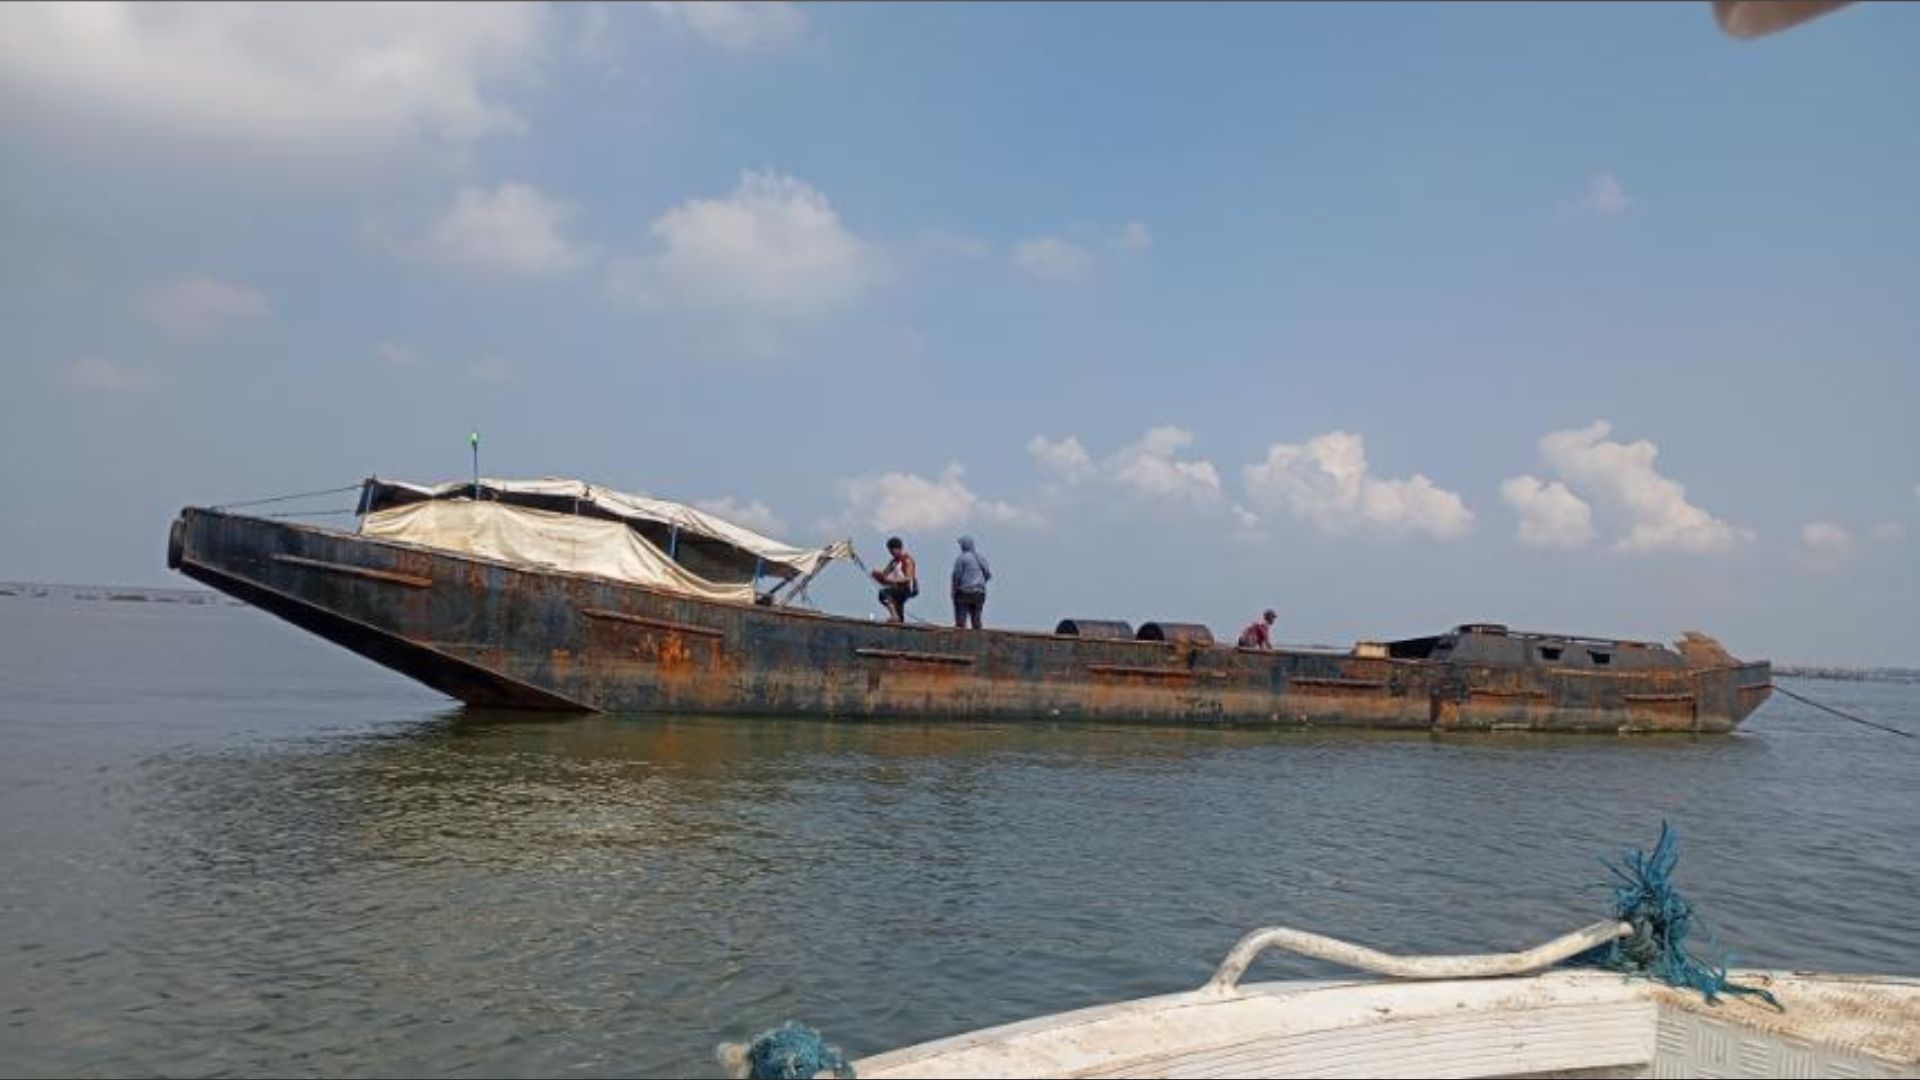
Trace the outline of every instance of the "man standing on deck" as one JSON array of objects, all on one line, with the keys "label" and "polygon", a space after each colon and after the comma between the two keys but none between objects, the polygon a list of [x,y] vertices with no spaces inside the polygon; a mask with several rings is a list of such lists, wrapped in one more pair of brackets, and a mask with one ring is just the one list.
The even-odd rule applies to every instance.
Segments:
[{"label": "man standing on deck", "polygon": [[958,539],[960,554],[956,559],[952,573],[952,595],[954,610],[954,625],[956,629],[965,629],[970,619],[972,629],[982,629],[982,614],[986,596],[986,586],[992,575],[986,560],[976,552],[973,537],[963,536]]},{"label": "man standing on deck", "polygon": [[1238,640],[1238,646],[1244,648],[1271,649],[1270,628],[1278,616],[1273,609],[1266,609],[1260,619],[1248,625],[1243,631]]},{"label": "man standing on deck", "polygon": [[873,578],[882,585],[878,598],[890,613],[890,622],[903,623],[905,603],[918,594],[917,566],[912,556],[907,552],[901,539],[896,536],[888,539],[886,546],[892,558],[884,570],[872,571]]}]

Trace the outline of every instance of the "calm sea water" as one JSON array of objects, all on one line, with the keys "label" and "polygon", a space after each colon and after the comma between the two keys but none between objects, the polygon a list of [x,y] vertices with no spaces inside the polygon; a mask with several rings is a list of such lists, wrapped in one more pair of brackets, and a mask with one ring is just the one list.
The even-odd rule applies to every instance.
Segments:
[{"label": "calm sea water", "polygon": [[[0,596],[0,1066],[7,1075],[711,1075],[713,1044],[801,1017],[857,1055],[1013,1018],[1198,985],[1242,931],[1290,923],[1390,947],[1471,951],[1525,946],[1603,915],[1598,857],[1653,838],[1663,817],[1682,830],[1681,880],[1737,963],[1920,973],[1920,746],[1775,699],[1737,737],[1652,739],[1289,734],[1075,726],[916,725],[629,719],[534,722],[462,712],[430,693],[249,609]],[[1920,730],[1920,686],[1796,680],[1795,689],[1885,722]],[[1302,963],[1261,962],[1265,977],[1319,973]]]}]

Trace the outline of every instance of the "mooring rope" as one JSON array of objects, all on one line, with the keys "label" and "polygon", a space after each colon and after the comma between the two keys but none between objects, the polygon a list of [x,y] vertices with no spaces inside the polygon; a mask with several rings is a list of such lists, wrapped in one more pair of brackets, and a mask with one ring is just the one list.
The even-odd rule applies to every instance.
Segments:
[{"label": "mooring rope", "polygon": [[242,507],[262,505],[342,493],[360,490],[364,486],[360,482],[346,486],[318,491],[306,492],[258,499],[217,504],[212,508],[222,510]]},{"label": "mooring rope", "polygon": [[1839,717],[1865,726],[1907,738],[1915,738],[1914,733],[1875,722],[1826,705],[1784,688],[1775,683],[1772,690],[1790,698]]},{"label": "mooring rope", "polygon": [[292,511],[260,514],[254,516],[270,519],[282,519],[308,517],[355,515],[359,512],[355,507],[339,509],[304,511]]}]

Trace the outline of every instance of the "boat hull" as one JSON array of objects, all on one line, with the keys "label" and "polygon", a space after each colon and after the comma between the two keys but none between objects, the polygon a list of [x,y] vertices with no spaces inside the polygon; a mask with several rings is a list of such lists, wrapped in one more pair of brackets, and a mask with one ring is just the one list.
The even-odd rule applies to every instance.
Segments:
[{"label": "boat hull", "polygon": [[1773,993],[1781,1009],[1752,998],[1729,997],[1708,1004],[1698,994],[1608,972],[1558,970],[1535,976],[1479,980],[1275,982],[1244,986],[1229,994],[1194,991],[1089,1008],[964,1034],[856,1060],[854,1073],[867,1080],[1024,1077],[1668,1077],[1915,1077],[1920,1066],[1920,979],[1747,971],[1734,973],[1736,982]]},{"label": "boat hull", "polygon": [[703,600],[610,579],[549,571],[272,520],[188,507],[173,524],[167,562],[182,573],[472,705],[553,710],[984,721],[1054,719],[1193,724],[1602,732],[1730,731],[1767,696],[1771,671],[1765,662],[1662,670],[1602,671],[1363,657],[1328,651],[1266,650],[1005,631],[966,632]]}]

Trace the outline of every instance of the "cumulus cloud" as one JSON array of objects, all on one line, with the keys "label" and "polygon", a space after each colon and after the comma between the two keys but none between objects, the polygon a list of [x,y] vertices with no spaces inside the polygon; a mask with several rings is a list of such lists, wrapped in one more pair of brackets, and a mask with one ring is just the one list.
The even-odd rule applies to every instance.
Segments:
[{"label": "cumulus cloud", "polygon": [[1852,557],[1856,550],[1856,543],[1850,532],[1840,524],[1829,521],[1818,521],[1804,524],[1800,531],[1800,554],[1807,563],[1817,569],[1828,570],[1835,569]]},{"label": "cumulus cloud", "polygon": [[1138,222],[1128,222],[1118,232],[1113,242],[1114,246],[1124,251],[1141,252],[1149,250],[1153,243],[1151,232],[1145,224]]},{"label": "cumulus cloud", "polygon": [[425,236],[414,242],[388,244],[403,257],[474,275],[536,279],[560,277],[581,268],[591,260],[590,248],[567,235],[567,223],[579,213],[574,205],[546,195],[533,185],[504,182],[493,189],[463,187]]},{"label": "cumulus cloud", "polygon": [[502,387],[512,385],[518,381],[518,373],[512,364],[498,357],[487,356],[469,363],[464,369],[463,373],[470,381],[487,386]]},{"label": "cumulus cloud", "polygon": [[1097,461],[1075,435],[1054,440],[1038,434],[1027,442],[1026,451],[1043,473],[1070,486],[1098,482],[1102,487],[1138,500],[1194,504],[1217,500],[1223,489],[1217,468],[1208,460],[1181,456],[1194,441],[1193,433],[1174,425],[1158,425],[1147,430],[1140,439]]},{"label": "cumulus cloud", "polygon": [[837,487],[849,518],[880,531],[905,531],[949,529],[971,521],[1032,527],[1040,522],[1035,514],[1011,504],[981,498],[963,483],[963,466],[953,462],[935,479],[911,473],[894,472],[841,480]]},{"label": "cumulus cloud", "polygon": [[615,27],[612,9],[605,3],[597,2],[575,5],[571,8],[577,15],[571,39],[571,53],[589,66],[608,72],[620,71],[627,54],[627,38]]},{"label": "cumulus cloud", "polygon": [[880,258],[876,250],[845,226],[826,196],[805,183],[787,175],[748,171],[727,198],[691,200],[666,212],[649,226],[660,247],[652,254],[615,259],[608,272],[609,291],[649,306],[672,306],[750,320],[811,318],[843,308],[862,298],[880,278]]},{"label": "cumulus cloud", "polygon": [[1194,442],[1193,433],[1173,425],[1161,425],[1149,429],[1140,440],[1123,448],[1103,463],[1103,470],[1116,484],[1136,494],[1152,498],[1186,501],[1204,501],[1217,497],[1221,491],[1221,480],[1214,464],[1204,459],[1181,459],[1176,455]]},{"label": "cumulus cloud", "polygon": [[258,291],[247,286],[204,275],[191,275],[168,282],[149,291],[143,299],[142,308],[149,319],[167,331],[184,336],[208,336],[235,325],[267,319],[271,309],[266,297]]},{"label": "cumulus cloud", "polygon": [[1074,239],[1055,234],[1039,235],[1022,240],[1012,248],[1009,258],[1014,266],[1035,280],[1050,284],[1077,285],[1091,281],[1103,263],[1114,259],[1140,255],[1150,250],[1153,243],[1152,231],[1142,222],[1130,221],[1117,228],[1077,226],[1067,231]]},{"label": "cumulus cloud", "polygon": [[1047,235],[1025,240],[1016,245],[1011,256],[1013,264],[1034,279],[1051,283],[1073,284],[1087,281],[1093,273],[1094,259],[1092,253],[1082,246],[1056,236]]},{"label": "cumulus cloud", "polygon": [[1259,507],[1287,513],[1332,533],[1372,530],[1422,533],[1441,539],[1459,537],[1470,529],[1475,517],[1458,494],[1439,487],[1420,473],[1405,479],[1384,479],[1371,475],[1361,435],[1338,430],[1313,437],[1303,444],[1272,443],[1265,460],[1244,469],[1248,498]]},{"label": "cumulus cloud", "polygon": [[1069,436],[1053,442],[1041,435],[1036,435],[1026,443],[1026,450],[1043,471],[1072,483],[1078,482],[1092,475],[1094,471],[1093,461],[1087,450],[1075,436]]},{"label": "cumulus cloud", "polygon": [[970,234],[938,229],[931,229],[921,232],[919,239],[919,247],[930,254],[952,258],[973,259],[982,259],[991,255],[991,248],[985,240]]},{"label": "cumulus cloud", "polygon": [[63,380],[69,385],[80,390],[113,394],[131,394],[145,392],[155,388],[157,381],[150,371],[118,364],[95,357],[82,357],[68,364],[62,371]]},{"label": "cumulus cloud", "polygon": [[736,52],[765,52],[791,46],[804,36],[807,25],[805,13],[796,5],[778,0],[754,0],[750,2],[732,2],[728,0],[701,0],[697,2],[663,2],[657,0],[649,6],[665,21],[725,50]]},{"label": "cumulus cloud", "polygon": [[1524,546],[1544,548],[1578,549],[1590,543],[1594,535],[1591,508],[1559,481],[1545,483],[1529,474],[1505,480],[1501,486],[1501,495],[1519,516],[1518,539]]},{"label": "cumulus cloud", "polygon": [[779,536],[786,531],[787,523],[761,500],[743,501],[729,495],[695,502],[696,507],[730,522],[769,536]]},{"label": "cumulus cloud", "polygon": [[368,163],[403,148],[424,145],[458,150],[487,135],[524,130],[524,122],[504,94],[534,83],[547,35],[548,15],[538,6],[510,4],[169,4],[0,4],[0,117],[62,137],[94,137],[113,149],[131,140],[282,156],[334,166],[345,158]]},{"label": "cumulus cloud", "polygon": [[1617,179],[1611,173],[1602,173],[1591,177],[1585,194],[1578,205],[1581,210],[1591,214],[1608,217],[1614,217],[1624,214],[1634,205]]},{"label": "cumulus cloud", "polygon": [[381,342],[374,347],[371,353],[374,359],[381,363],[397,368],[411,368],[420,366],[423,362],[423,358],[417,349],[409,345],[393,342]]},{"label": "cumulus cloud", "polygon": [[1572,489],[1597,502],[1626,524],[1626,532],[1612,546],[1625,553],[1675,552],[1710,553],[1727,551],[1740,541],[1752,539],[1752,531],[1734,527],[1687,501],[1684,485],[1659,473],[1654,465],[1659,449],[1645,439],[1628,444],[1607,439],[1611,426],[1602,419],[1586,427],[1549,433],[1539,441],[1540,457]]}]

